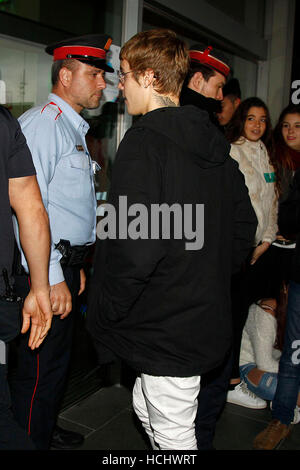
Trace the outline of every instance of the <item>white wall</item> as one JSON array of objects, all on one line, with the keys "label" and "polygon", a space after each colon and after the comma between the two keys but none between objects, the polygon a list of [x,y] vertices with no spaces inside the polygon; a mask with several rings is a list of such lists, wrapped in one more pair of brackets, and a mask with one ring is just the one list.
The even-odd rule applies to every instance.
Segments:
[{"label": "white wall", "polygon": [[267,10],[265,30],[265,34],[268,41],[268,53],[266,61],[261,62],[260,67],[260,74],[258,84],[257,93],[263,95],[268,104],[273,124],[275,124],[281,111],[289,102],[291,83],[291,75],[293,44],[295,7],[295,0],[267,0]]}]

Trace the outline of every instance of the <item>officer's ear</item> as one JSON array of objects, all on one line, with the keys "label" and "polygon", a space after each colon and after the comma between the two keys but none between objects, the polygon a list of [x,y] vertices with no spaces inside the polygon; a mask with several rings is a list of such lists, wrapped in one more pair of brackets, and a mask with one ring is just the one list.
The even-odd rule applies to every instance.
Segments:
[{"label": "officer's ear", "polygon": [[68,68],[64,66],[64,67],[61,68],[59,72],[59,80],[64,87],[68,88],[70,85],[72,81],[72,71]]},{"label": "officer's ear", "polygon": [[191,78],[188,86],[199,93],[201,93],[205,79],[204,78],[202,72],[198,71],[194,73],[194,74]]}]

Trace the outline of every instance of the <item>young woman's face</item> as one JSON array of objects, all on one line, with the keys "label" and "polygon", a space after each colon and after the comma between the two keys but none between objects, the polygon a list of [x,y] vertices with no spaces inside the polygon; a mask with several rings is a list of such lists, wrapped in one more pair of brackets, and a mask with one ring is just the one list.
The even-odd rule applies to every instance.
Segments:
[{"label": "young woman's face", "polygon": [[248,112],[244,126],[244,137],[251,141],[255,142],[259,140],[263,135],[265,133],[266,127],[267,115],[266,110],[262,107],[251,107]]},{"label": "young woman's face", "polygon": [[282,135],[285,142],[287,146],[297,151],[300,151],[300,114],[287,114],[284,118],[282,124]]}]

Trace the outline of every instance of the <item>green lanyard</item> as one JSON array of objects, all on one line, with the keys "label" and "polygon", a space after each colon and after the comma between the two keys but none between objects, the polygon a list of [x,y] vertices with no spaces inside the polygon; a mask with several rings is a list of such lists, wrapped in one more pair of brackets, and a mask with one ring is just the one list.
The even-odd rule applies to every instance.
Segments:
[{"label": "green lanyard", "polygon": [[264,173],[264,177],[266,182],[269,183],[274,183],[276,181],[276,177],[274,172],[270,172],[272,173]]}]

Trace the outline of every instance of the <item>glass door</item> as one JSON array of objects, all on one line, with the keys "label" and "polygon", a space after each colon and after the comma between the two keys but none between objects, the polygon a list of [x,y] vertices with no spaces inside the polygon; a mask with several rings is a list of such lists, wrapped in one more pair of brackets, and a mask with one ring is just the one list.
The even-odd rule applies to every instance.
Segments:
[{"label": "glass door", "polygon": [[5,89],[5,93],[1,93],[3,97],[2,102],[10,111],[17,118],[28,109],[37,104],[46,100],[51,88],[50,74],[52,58],[44,52],[44,46],[27,43],[23,41],[11,38],[0,36],[0,79]]}]

